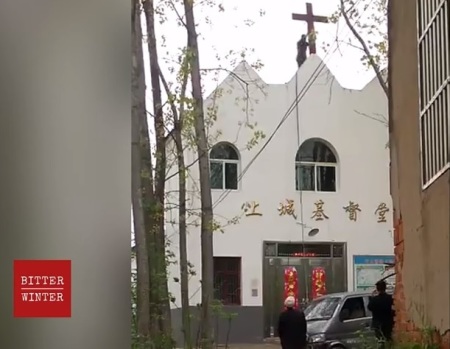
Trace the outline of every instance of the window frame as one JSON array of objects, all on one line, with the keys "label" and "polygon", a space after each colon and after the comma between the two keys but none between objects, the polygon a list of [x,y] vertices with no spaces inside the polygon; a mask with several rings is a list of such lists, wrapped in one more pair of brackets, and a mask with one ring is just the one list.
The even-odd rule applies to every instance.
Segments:
[{"label": "window frame", "polygon": [[[450,26],[449,9],[450,4],[444,0],[437,4],[424,0],[416,0],[417,12],[417,43],[419,106],[419,127],[421,179],[422,190],[426,189],[446,172],[450,167],[450,161],[448,133],[445,141],[446,130],[449,126],[448,116],[450,112],[449,102],[450,98],[450,58],[448,52],[450,48],[448,43]],[[447,107],[447,115],[444,114]],[[444,10],[447,5],[447,11]]]},{"label": "window frame", "polygon": [[[210,165],[210,172],[211,170],[211,163],[220,164],[222,168],[222,187],[220,188],[211,188],[211,190],[222,191],[228,190],[232,191],[236,191],[239,190],[240,184],[239,176],[240,170],[240,160],[220,159],[209,159]],[[226,164],[236,164],[237,182],[237,187],[236,189],[226,188]]]},{"label": "window frame", "polygon": [[[230,306],[242,306],[243,297],[242,296],[242,257],[238,256],[214,256],[213,274],[214,294],[214,299],[221,301],[223,305]],[[231,276],[229,275],[235,276],[238,283],[238,289],[235,295],[237,299],[237,302],[229,301],[230,297],[231,298],[229,293],[227,293],[225,298],[221,291],[218,292],[221,299],[216,299],[216,293],[218,290],[216,287],[216,275],[221,274]],[[236,270],[232,271],[226,270],[218,270],[215,263],[217,259],[227,260],[227,263],[233,262],[237,262],[236,266],[237,266]]]},{"label": "window frame", "polygon": [[[209,166],[210,172],[210,180],[212,180],[211,165],[213,163],[221,165],[222,177],[222,184],[221,188],[211,188],[212,191],[238,191],[240,188],[240,182],[239,178],[240,172],[240,164],[241,158],[239,150],[232,144],[223,140],[222,142],[218,142],[212,146],[208,153]],[[220,146],[224,146],[230,148],[236,153],[237,159],[213,158],[211,158],[211,153],[215,148]],[[226,164],[236,164],[236,172],[237,182],[236,189],[226,188]]]},{"label": "window frame", "polygon": [[[342,305],[339,310],[338,315],[339,321],[342,323],[347,323],[357,321],[366,320],[371,318],[372,317],[368,315],[368,309],[366,303],[365,296],[361,295],[357,295],[355,296],[351,296],[347,297],[343,300]],[[347,301],[351,299],[357,299],[357,297],[361,299],[364,312],[364,316],[359,318],[355,318],[351,319],[341,320],[341,315],[340,315]]]},{"label": "window frame", "polygon": [[[313,162],[299,161],[295,161],[295,174],[296,176],[295,181],[296,191],[308,192],[315,193],[338,193],[338,163],[324,162]],[[317,190],[318,186],[318,182],[317,167],[331,167],[335,168],[335,191],[323,191]],[[309,166],[314,166],[314,190],[301,189],[296,185],[300,183],[298,176],[298,167],[301,167],[302,165]]]}]

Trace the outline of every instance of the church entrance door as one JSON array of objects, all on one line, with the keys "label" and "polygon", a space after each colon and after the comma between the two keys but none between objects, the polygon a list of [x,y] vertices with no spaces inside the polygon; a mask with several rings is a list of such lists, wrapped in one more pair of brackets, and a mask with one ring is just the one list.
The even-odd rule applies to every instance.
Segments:
[{"label": "church entrance door", "polygon": [[284,294],[285,272],[286,267],[295,267],[297,274],[298,294],[299,302],[305,304],[312,300],[313,282],[313,272],[315,268],[320,267],[325,271],[326,285],[326,294],[347,291],[347,268],[346,247],[345,243],[313,242],[315,243],[275,242],[264,242],[264,249],[263,274],[263,297],[264,319],[264,337],[277,336],[276,330],[279,313],[283,310]]}]

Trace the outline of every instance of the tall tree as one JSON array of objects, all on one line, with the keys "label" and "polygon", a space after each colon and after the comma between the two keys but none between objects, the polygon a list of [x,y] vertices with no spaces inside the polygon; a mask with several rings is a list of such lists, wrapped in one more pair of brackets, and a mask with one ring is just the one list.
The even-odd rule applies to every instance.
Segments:
[{"label": "tall tree", "polygon": [[[198,56],[197,36],[192,9],[187,11],[189,26],[193,30],[188,30],[188,47],[184,50],[181,71],[177,82],[180,87],[171,95],[172,84],[168,84],[159,68],[158,59],[164,61],[166,57],[158,57],[157,47],[163,47],[167,38],[163,35],[158,46],[155,33],[155,16],[157,16],[156,25],[162,25],[167,19],[167,8],[172,9],[177,16],[181,28],[187,27],[185,18],[181,16],[173,1],[161,2],[158,9],[154,0],[136,0],[143,6],[147,28],[147,41],[150,60],[150,75],[152,94],[153,109],[145,114],[145,103],[143,108],[144,112],[140,118],[139,131],[140,152],[141,160],[140,169],[132,168],[140,173],[143,219],[134,211],[136,227],[143,220],[145,242],[148,252],[150,306],[150,335],[153,345],[161,349],[166,347],[157,337],[170,337],[170,310],[166,268],[171,255],[164,250],[170,243],[170,239],[165,237],[164,228],[164,203],[170,207],[170,196],[171,190],[165,192],[165,181],[178,174],[179,237],[181,298],[186,348],[191,348],[188,280],[191,274],[195,273],[187,259],[186,242],[187,218],[198,217],[199,211],[197,207],[187,209],[186,204],[186,177],[190,167],[198,163],[200,167],[201,187],[202,257],[202,285],[203,305],[201,315],[203,347],[211,349],[214,336],[212,332],[213,271],[212,231],[218,224],[213,222],[212,206],[209,179],[209,162],[207,154],[211,145],[207,140],[207,134],[216,116],[216,109],[204,113],[202,89]],[[175,160],[178,164],[178,173],[167,176],[167,170],[171,165],[172,159],[169,153],[166,142],[169,137],[175,138]],[[195,161],[186,165],[184,157],[184,144],[189,148],[195,148],[198,152]],[[151,152],[149,137],[149,123],[152,119],[155,130],[154,153]],[[168,97],[164,106],[170,105],[172,113],[163,108],[161,97],[161,82]],[[189,77],[191,77],[193,98],[185,98]],[[228,56],[226,60],[233,60],[232,55],[244,57],[243,52],[235,52]],[[248,119],[248,111],[249,107],[247,102],[247,116],[245,125],[252,126]],[[219,67],[201,71],[218,71],[224,68]],[[248,84],[244,82],[247,99],[248,97]],[[137,208],[139,203],[134,197],[133,206]],[[173,131],[166,135],[171,126],[173,120]],[[168,68],[169,74],[174,72],[173,66]],[[214,137],[209,133],[208,138],[210,143]],[[188,224],[197,226],[197,220]],[[223,6],[218,6],[219,11],[223,11]],[[135,176],[135,184],[140,179]],[[174,116],[171,121],[170,114]],[[252,140],[251,144],[257,143]]]},{"label": "tall tree", "polygon": [[187,234],[186,179],[188,170],[185,163],[183,139],[182,135],[185,110],[185,104],[187,84],[189,76],[188,67],[188,56],[184,54],[179,77],[181,81],[181,89],[177,104],[177,98],[171,91],[168,83],[161,71],[160,72],[161,80],[168,98],[173,119],[173,128],[171,135],[175,144],[178,170],[178,185],[179,189],[178,196],[179,216],[178,214],[179,240],[179,254],[181,299],[182,311],[182,330],[184,337],[184,349],[192,349],[192,344],[190,318],[189,289],[189,280],[187,250]]},{"label": "tall tree", "polygon": [[210,173],[208,153],[208,142],[205,127],[205,120],[202,89],[198,44],[195,19],[194,18],[194,0],[183,0],[186,20],[186,25],[188,40],[189,59],[194,112],[194,126],[198,156],[201,206],[201,288],[202,294],[201,321],[202,349],[212,349],[214,336],[213,331],[212,303],[214,294],[213,275],[213,237],[214,223],[212,197],[211,192]]},{"label": "tall tree", "polygon": [[153,113],[156,149],[155,154],[156,159],[155,170],[155,182],[154,195],[155,199],[153,212],[156,222],[154,234],[155,238],[155,254],[151,260],[155,263],[157,272],[155,276],[157,286],[155,290],[158,294],[155,300],[159,313],[159,319],[161,331],[165,335],[167,339],[171,338],[171,324],[170,303],[167,279],[165,226],[164,213],[165,196],[166,152],[166,131],[163,111],[158,60],[158,52],[155,31],[155,13],[153,0],[144,0],[143,5],[146,19],[148,48],[150,64],[151,85],[152,89]]},{"label": "tall tree", "polygon": [[142,44],[142,33],[140,17],[140,4],[138,0],[132,0],[132,170],[132,198],[134,229],[136,252],[137,280],[137,302],[136,306],[137,316],[137,334],[141,343],[145,343],[149,340],[150,330],[150,298],[149,300],[150,279],[147,248],[143,206],[141,192],[142,187],[141,178],[141,120],[146,117],[145,86],[145,77]]}]

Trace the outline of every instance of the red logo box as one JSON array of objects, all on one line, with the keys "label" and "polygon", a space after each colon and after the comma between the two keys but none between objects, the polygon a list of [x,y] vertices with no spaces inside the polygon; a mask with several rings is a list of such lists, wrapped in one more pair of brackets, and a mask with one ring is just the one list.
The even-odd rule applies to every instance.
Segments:
[{"label": "red logo box", "polygon": [[14,317],[37,318],[54,318],[71,317],[71,260],[14,260]]}]

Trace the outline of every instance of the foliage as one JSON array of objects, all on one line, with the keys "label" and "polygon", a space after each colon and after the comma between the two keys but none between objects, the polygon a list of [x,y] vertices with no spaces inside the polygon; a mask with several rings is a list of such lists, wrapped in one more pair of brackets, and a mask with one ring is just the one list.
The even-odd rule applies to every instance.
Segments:
[{"label": "foliage", "polygon": [[[221,319],[226,321],[227,325],[226,332],[226,337],[224,345],[226,349],[227,347],[228,349],[230,335],[232,326],[232,321],[236,318],[238,314],[233,312],[228,312],[224,310],[224,306],[222,302],[216,299],[213,303],[213,313],[216,319],[216,332],[215,330],[216,335],[216,337],[219,332],[219,324]],[[215,339],[216,343],[218,342],[218,338]]]},{"label": "foliage", "polygon": [[[341,45],[347,45],[361,51],[361,60],[368,69],[372,69],[375,73],[377,79],[387,98],[389,99],[387,65],[388,55],[388,27],[387,23],[388,13],[388,0],[339,0],[339,5],[335,12],[329,18],[330,22],[338,25],[336,33],[339,33],[339,25],[346,25],[350,30],[352,34],[349,38],[344,40],[336,35],[335,40],[339,49]],[[384,123],[388,127],[387,118],[382,115],[369,115],[355,111],[355,112],[378,122]],[[392,140],[388,140],[386,148],[390,147]]]},{"label": "foliage", "polygon": [[359,49],[361,52],[361,61],[369,68],[373,69],[380,84],[387,97],[388,95],[387,74],[383,73],[383,69],[387,66],[388,41],[387,22],[388,0],[340,0],[338,8],[330,18],[330,22],[340,25],[346,25],[350,30],[352,34],[348,39],[344,40],[337,36],[335,40],[338,45],[343,44]]},{"label": "foliage", "polygon": [[[248,54],[254,51],[250,48],[244,48],[240,50],[231,50],[223,56],[216,54],[216,67],[201,68],[202,79],[214,82],[218,86],[209,97],[205,99],[205,126],[208,137],[208,144],[209,150],[222,136],[222,131],[218,129],[216,123],[220,113],[219,102],[222,97],[232,94],[236,86],[219,86],[220,73],[227,73],[234,79],[241,90],[236,92],[235,104],[241,107],[243,117],[236,126],[237,131],[236,137],[229,142],[236,145],[243,144],[239,151],[249,151],[259,144],[266,136],[263,130],[259,129],[257,123],[251,120],[253,115],[253,105],[259,102],[251,98],[249,91],[249,85],[256,85],[255,81],[245,81],[227,68],[246,58]],[[167,81],[167,86],[169,91],[165,105],[165,113],[166,127],[169,131],[174,124],[175,113],[183,109],[183,123],[182,132],[185,148],[194,153],[197,141],[193,126],[196,116],[193,99],[183,92],[183,82],[190,69],[188,63],[192,58],[192,53],[187,47],[177,48],[173,54],[170,50],[170,38],[162,34],[160,39],[162,47],[167,49],[167,54],[161,60],[161,67],[166,66],[166,71],[162,76],[174,77],[173,81]],[[185,30],[185,18],[180,1],[172,0],[160,0],[154,10],[159,17],[159,22],[162,29],[174,16],[180,29]],[[198,202],[200,189],[197,184],[197,180],[192,175],[190,169],[198,160],[198,158],[185,166],[184,174],[190,182],[193,187],[189,192],[189,202]],[[227,225],[237,224],[242,216],[240,211],[234,217],[225,217],[215,216],[212,229],[223,233]],[[188,207],[187,213],[188,226],[199,227],[202,215],[199,205]],[[216,9],[218,13],[226,11],[224,5],[210,0],[197,2],[196,7],[202,15],[202,9]],[[181,172],[169,169],[175,164],[175,146],[168,150],[167,181]],[[175,189],[166,194],[166,210],[174,209],[178,207],[177,197],[179,192]],[[211,14],[201,16],[196,22],[212,23]],[[178,225],[177,219],[166,217],[166,223],[174,227]],[[242,141],[242,128],[249,130],[250,135],[248,140]],[[258,60],[249,64],[254,69],[260,69],[263,64]],[[243,25],[251,26],[254,21],[246,20]],[[256,14],[261,17],[264,12],[260,11]],[[262,91],[265,86],[256,86]]]},{"label": "foliage", "polygon": [[[136,343],[139,342],[138,340],[137,325],[137,292],[137,276],[136,272],[132,269],[131,278],[131,318],[132,324],[131,329],[132,343]],[[135,257],[132,253],[132,258],[136,258]]]},{"label": "foliage", "polygon": [[408,334],[397,334],[397,341],[395,344],[395,349],[439,349],[440,345],[436,341],[436,335],[439,331],[435,328],[430,326],[425,326],[420,329],[418,334],[418,338],[411,340],[411,336],[408,336]]},{"label": "foliage", "polygon": [[[138,332],[137,311],[137,274],[135,270],[132,270],[131,275],[131,349],[172,349],[174,345],[172,338],[167,338],[166,336],[162,335],[155,336],[144,342],[140,337]],[[132,259],[136,257],[134,252],[132,254]]]},{"label": "foliage", "polygon": [[[178,122],[182,119],[181,131],[183,140],[183,151],[197,152],[198,135],[194,127],[198,117],[194,100],[186,89],[187,77],[193,73],[192,67],[194,55],[191,47],[173,47],[172,41],[176,42],[177,35],[169,37],[157,35],[159,29],[176,22],[182,36],[186,36],[187,29],[186,17],[183,13],[183,0],[161,0],[157,1],[143,0],[148,36],[143,40],[149,46],[153,101],[153,111],[147,111],[149,119],[145,124],[147,135],[144,139],[145,144],[141,144],[144,153],[150,154],[149,171],[141,171],[141,177],[153,182],[148,188],[154,186],[156,200],[143,200],[145,216],[157,221],[156,225],[146,228],[148,234],[155,236],[155,241],[148,242],[151,286],[151,321],[159,323],[164,328],[167,318],[158,301],[165,302],[169,299],[174,305],[176,300],[164,287],[169,265],[179,263],[175,254],[171,248],[171,236],[165,235],[165,240],[160,245],[161,234],[170,223],[175,226],[181,224],[176,220],[168,219],[167,211],[175,210],[180,207],[177,197],[181,189],[167,191],[164,195],[165,208],[161,208],[160,188],[172,178],[181,174],[187,178],[191,177],[190,168],[199,160],[199,154],[195,161],[180,168],[176,156],[180,154],[179,149],[171,146],[173,131]],[[236,99],[236,104],[242,105],[243,117],[237,128],[246,128],[251,131],[250,139],[244,142],[239,139],[239,131],[234,142],[244,144],[243,149],[249,151],[265,136],[263,131],[258,129],[256,123],[249,120],[253,110],[252,104],[258,102],[250,100],[249,88],[250,82],[235,77],[244,91]],[[205,117],[204,124],[207,134],[207,147],[210,148],[221,136],[223,132],[215,126],[219,114],[218,99],[233,92],[224,88],[217,88],[211,96],[205,100]],[[142,343],[137,332],[136,289],[136,275],[132,277],[132,320],[134,348],[172,348],[174,344],[171,338],[166,338],[168,332],[164,330],[156,335],[152,334],[152,342]],[[216,67],[200,68],[202,78],[215,81],[218,87],[220,73],[226,72],[233,76],[227,68],[246,58],[246,52],[253,50],[245,48],[241,50],[232,50],[224,56],[216,55]],[[203,9],[209,9],[209,13],[226,11],[224,5],[211,0],[204,0],[195,3],[196,15]],[[238,216],[230,218],[215,217],[209,229],[213,231],[223,231],[227,224],[237,224],[239,220]],[[186,225],[197,227],[201,218],[201,207],[189,207],[186,212],[187,220]],[[163,102],[155,101],[155,89],[160,90],[158,79],[164,87]],[[207,15],[197,19],[197,23],[203,22],[212,24],[214,21]],[[196,274],[194,266],[189,262],[183,262],[187,263],[189,278]],[[198,203],[199,187],[189,193]],[[166,50],[155,63],[156,52]],[[252,68],[259,68],[263,65],[258,61],[252,64]],[[244,26],[251,26],[252,21],[244,21]],[[163,162],[165,177],[160,174]],[[180,281],[179,276],[170,275],[176,281]],[[229,316],[229,327],[231,327],[231,316]],[[159,78],[154,79],[158,70]],[[163,143],[167,144],[162,152]]]},{"label": "foliage", "polygon": [[[393,349],[438,349],[440,348],[439,344],[435,341],[434,335],[437,331],[431,327],[424,327],[420,332],[420,339],[412,340],[408,334],[397,333],[395,334],[396,340],[388,345],[386,348]],[[362,349],[376,349],[379,347],[376,339],[373,335],[369,336],[364,331],[358,331],[358,335],[359,341]]]},{"label": "foliage", "polygon": [[388,37],[387,32],[387,0],[344,0],[344,8],[339,7],[330,17],[330,22],[345,25],[345,21],[344,14],[346,14],[351,24],[355,29],[359,33],[366,43],[370,53],[368,56],[364,51],[359,41],[354,37],[350,37],[344,41],[340,38],[336,38],[337,44],[343,44],[360,49],[362,53],[361,61],[370,69],[373,63],[380,69],[384,68],[387,64]]}]

